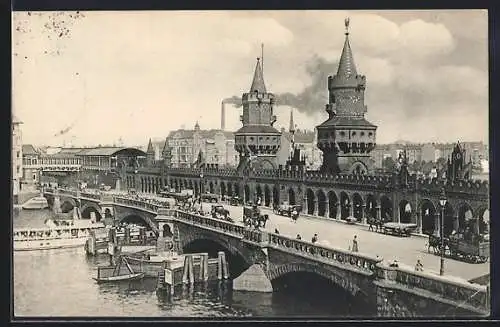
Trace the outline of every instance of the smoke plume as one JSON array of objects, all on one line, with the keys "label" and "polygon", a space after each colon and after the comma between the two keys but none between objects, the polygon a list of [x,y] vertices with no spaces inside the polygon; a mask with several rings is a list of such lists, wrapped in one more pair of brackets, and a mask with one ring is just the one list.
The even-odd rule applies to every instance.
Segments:
[{"label": "smoke plume", "polygon": [[238,108],[242,106],[242,101],[241,97],[236,96],[232,96],[232,97],[224,99],[223,102],[225,104],[231,104],[235,107]]},{"label": "smoke plume", "polygon": [[315,56],[306,66],[306,71],[312,82],[300,92],[296,94],[290,93],[289,92],[276,95],[276,99],[277,105],[285,105],[295,108],[300,112],[310,115],[322,110],[328,101],[328,97],[327,80],[329,75],[335,74],[338,64],[337,62],[330,62],[322,58]]},{"label": "smoke plume", "polygon": [[[318,111],[321,111],[328,102],[328,95],[327,82],[328,76],[336,73],[338,61],[330,62],[320,57],[314,56],[306,66],[306,71],[312,82],[300,92],[296,94],[288,92],[279,94],[276,94],[276,105],[290,106],[307,115],[311,115]],[[227,104],[231,104],[238,108],[242,106],[242,102],[241,97],[234,96],[229,98],[224,99],[223,102]]]}]

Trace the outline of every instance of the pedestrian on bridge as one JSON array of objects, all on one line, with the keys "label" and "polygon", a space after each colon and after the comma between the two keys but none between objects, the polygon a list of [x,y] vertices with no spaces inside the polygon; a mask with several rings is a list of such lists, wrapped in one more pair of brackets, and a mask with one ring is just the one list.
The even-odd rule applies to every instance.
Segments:
[{"label": "pedestrian on bridge", "polygon": [[416,264],[415,267],[415,271],[422,272],[423,272],[423,265],[420,260],[421,259],[418,259]]},{"label": "pedestrian on bridge", "polygon": [[315,235],[313,236],[311,241],[313,244],[317,242],[318,240],[318,235],[317,234],[313,234]]},{"label": "pedestrian on bridge", "polygon": [[357,236],[355,235],[353,239],[352,246],[352,252],[357,252],[359,251],[358,246]]},{"label": "pedestrian on bridge", "polygon": [[301,240],[301,238],[300,234],[297,234],[297,235],[296,239],[299,240]]},{"label": "pedestrian on bridge", "polygon": [[277,228],[276,227],[274,233],[279,235],[280,234]]}]

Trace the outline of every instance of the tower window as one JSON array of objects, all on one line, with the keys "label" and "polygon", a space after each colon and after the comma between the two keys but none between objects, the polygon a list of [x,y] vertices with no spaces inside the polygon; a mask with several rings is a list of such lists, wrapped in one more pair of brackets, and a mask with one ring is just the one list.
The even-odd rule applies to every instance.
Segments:
[{"label": "tower window", "polygon": [[366,134],[364,132],[360,132],[360,136],[364,136]]},{"label": "tower window", "polygon": [[352,136],[355,136],[356,134],[356,132],[352,132]]},{"label": "tower window", "polygon": [[340,133],[339,131],[339,135],[342,137],[346,136],[345,135],[345,132],[341,131]]},{"label": "tower window", "polygon": [[368,132],[370,133],[367,135],[371,137],[373,134],[372,132]]}]

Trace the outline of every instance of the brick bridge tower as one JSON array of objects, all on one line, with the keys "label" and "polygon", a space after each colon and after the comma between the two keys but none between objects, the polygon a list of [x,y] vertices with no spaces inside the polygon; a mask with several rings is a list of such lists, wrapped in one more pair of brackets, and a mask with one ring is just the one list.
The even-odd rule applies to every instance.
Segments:
[{"label": "brick bridge tower", "polygon": [[328,77],[329,102],[326,107],[329,118],[317,127],[318,133],[317,147],[323,152],[323,161],[320,171],[336,174],[341,173],[365,174],[372,171],[373,164],[370,158],[370,152],[375,148],[377,127],[366,120],[364,116],[367,111],[367,107],[364,103],[364,94],[366,83],[366,77],[358,74],[354,62],[349,40],[349,20],[348,17],[345,21],[345,41],[336,75]]},{"label": "brick bridge tower", "polygon": [[243,115],[240,116],[243,126],[235,134],[235,149],[239,154],[239,161],[238,170],[240,171],[251,168],[259,170],[266,169],[274,169],[278,168],[277,153],[281,145],[281,133],[273,127],[277,117],[273,114],[274,94],[267,92],[263,76],[263,69],[259,58],[258,57],[252,84],[249,92],[242,95]]}]

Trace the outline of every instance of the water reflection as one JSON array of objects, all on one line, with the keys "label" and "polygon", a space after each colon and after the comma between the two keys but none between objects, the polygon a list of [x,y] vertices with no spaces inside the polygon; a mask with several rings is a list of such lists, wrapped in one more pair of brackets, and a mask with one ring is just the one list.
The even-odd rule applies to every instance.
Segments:
[{"label": "water reflection", "polygon": [[[147,278],[140,280],[98,284],[93,279],[97,274],[96,265],[108,265],[109,258],[105,255],[90,257],[85,255],[83,248],[38,251],[14,252],[14,311],[16,316],[49,316],[54,317],[77,316],[162,317],[239,317],[252,316],[257,317],[326,316],[345,316],[350,312],[341,305],[346,300],[341,297],[336,297],[335,293],[329,294],[328,305],[320,305],[326,301],[322,298],[314,300],[303,294],[298,296],[284,292],[270,293],[266,294],[234,291],[230,281],[176,287],[172,296],[169,292],[156,292],[156,278]],[[42,211],[21,211],[14,219],[15,227],[43,226],[43,221],[51,215],[50,210]],[[320,291],[326,293],[326,288]]]}]

